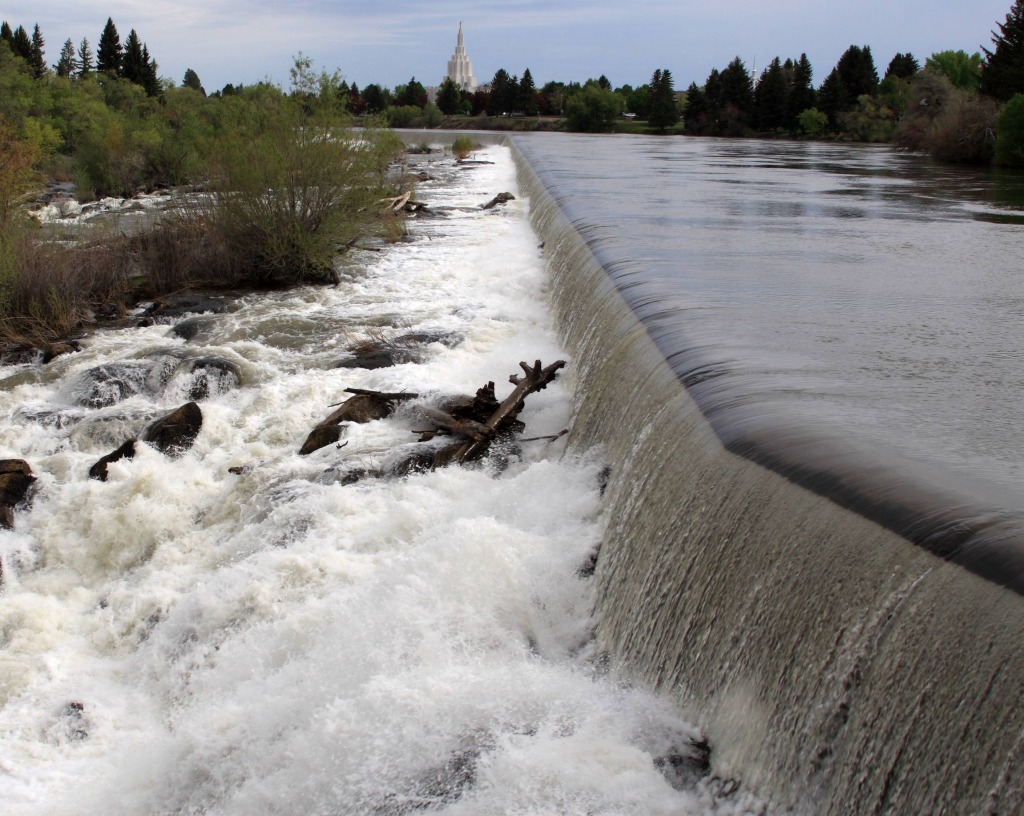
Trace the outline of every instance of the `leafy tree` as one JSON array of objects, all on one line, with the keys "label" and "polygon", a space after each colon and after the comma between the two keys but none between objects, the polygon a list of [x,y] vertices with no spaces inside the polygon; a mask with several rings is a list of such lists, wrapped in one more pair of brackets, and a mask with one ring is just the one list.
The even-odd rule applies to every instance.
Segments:
[{"label": "leafy tree", "polygon": [[538,103],[536,97],[536,90],[533,78],[529,68],[526,68],[522,77],[519,81],[516,94],[516,110],[520,111],[528,116],[536,116],[539,111]]},{"label": "leafy tree", "polygon": [[450,77],[445,77],[438,91],[436,103],[441,112],[449,117],[459,112],[461,101],[461,92],[459,88]]},{"label": "leafy tree", "polygon": [[119,35],[112,20],[109,16],[98,43],[96,72],[114,76],[121,72],[122,48]]},{"label": "leafy tree", "polygon": [[54,71],[58,77],[69,78],[75,73],[78,68],[78,64],[75,54],[75,48],[72,41],[69,37],[62,47],[58,61],[54,66]]},{"label": "leafy tree", "polygon": [[945,75],[955,86],[970,92],[978,92],[980,85],[982,61],[980,52],[969,55],[963,50],[954,51],[948,50],[932,54],[926,61],[926,68]]},{"label": "leafy tree", "polygon": [[1012,167],[1024,168],[1024,94],[1018,93],[1005,106],[997,122],[994,162],[998,165]]},{"label": "leafy tree", "polygon": [[655,69],[650,84],[650,107],[648,115],[648,121],[650,126],[658,131],[663,132],[677,123],[679,119],[679,113],[671,72],[667,69]]},{"label": "leafy tree", "polygon": [[599,132],[609,130],[622,112],[624,103],[622,97],[608,89],[602,88],[596,83],[588,83],[584,88],[567,99],[565,106],[569,130],[585,132]]},{"label": "leafy tree", "polygon": [[83,38],[78,49],[78,73],[81,78],[91,73],[94,68],[94,55],[88,39]]},{"label": "leafy tree", "polygon": [[190,88],[206,96],[205,90],[197,73],[189,67],[185,72],[182,82],[182,87]]},{"label": "leafy tree", "polygon": [[33,72],[34,76],[38,79],[42,78],[47,72],[47,66],[45,60],[44,50],[45,42],[38,24],[35,24],[30,45],[30,52],[28,60],[29,65]]},{"label": "leafy tree", "polygon": [[788,109],[789,81],[778,57],[775,57],[763,71],[755,91],[754,98],[755,111],[754,124],[760,131],[774,131],[788,127]]},{"label": "leafy tree", "polygon": [[1018,93],[1024,93],[1024,0],[1015,0],[1006,18],[1006,22],[998,25],[999,33],[991,32],[995,51],[983,48],[986,57],[982,70],[980,86],[982,92],[1001,100],[1007,101]]},{"label": "leafy tree", "polygon": [[920,70],[920,66],[917,60],[910,52],[905,54],[901,53],[897,53],[890,62],[886,70],[883,80],[890,77],[903,78],[910,78]]}]

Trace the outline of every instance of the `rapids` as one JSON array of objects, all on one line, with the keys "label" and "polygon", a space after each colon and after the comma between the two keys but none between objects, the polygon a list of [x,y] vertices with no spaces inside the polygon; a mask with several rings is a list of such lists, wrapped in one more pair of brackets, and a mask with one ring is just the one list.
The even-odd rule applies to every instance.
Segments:
[{"label": "rapids", "polygon": [[[339,485],[335,469],[346,464],[375,464],[411,440],[415,419],[399,417],[348,428],[345,445],[298,457],[304,435],[350,387],[442,393],[469,392],[495,379],[500,399],[519,360],[566,358],[546,307],[547,273],[508,148],[490,147],[478,156],[495,163],[459,170],[436,156],[417,194],[445,217],[411,222],[412,240],[347,262],[342,286],[243,296],[228,313],[201,318],[201,330],[186,342],[164,325],[97,332],[82,351],[48,364],[25,363],[0,369],[0,454],[27,459],[40,480],[32,505],[16,512],[16,530],[0,533],[4,581],[0,602],[0,801],[8,814],[396,814],[422,811],[452,814],[650,814],[763,812],[763,805],[726,785],[662,774],[654,762],[683,752],[700,736],[665,698],[632,686],[607,668],[594,644],[594,582],[580,571],[600,545],[605,525],[600,488],[603,460],[593,450],[566,454],[563,443],[529,442],[505,470],[453,468],[401,478]],[[141,444],[135,460],[113,463],[107,483],[87,479],[90,465],[153,418],[184,401],[195,383],[188,362],[213,356],[229,362],[238,375],[213,382],[201,404],[205,424],[193,449],[174,461]],[[375,370],[336,368],[351,341],[376,331],[454,333],[462,342],[429,344],[424,361]],[[561,381],[526,401],[527,436],[553,434],[573,423],[569,390]],[[132,384],[114,404],[95,407],[89,396],[90,371],[120,365]],[[485,213],[478,206],[504,189],[519,197],[503,208]]]}]

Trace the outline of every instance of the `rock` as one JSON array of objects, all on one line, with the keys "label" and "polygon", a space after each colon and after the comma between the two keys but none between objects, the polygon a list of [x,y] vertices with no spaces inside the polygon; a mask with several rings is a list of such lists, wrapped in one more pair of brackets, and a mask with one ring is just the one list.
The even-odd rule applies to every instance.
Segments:
[{"label": "rock", "polygon": [[58,357],[64,355],[81,351],[82,345],[76,341],[65,341],[52,344],[43,350],[43,355],[42,360],[43,364],[47,364]]},{"label": "rock", "polygon": [[307,437],[299,451],[299,454],[304,456],[329,445],[337,442],[341,437],[343,429],[340,425],[324,425],[322,424],[315,427]]},{"label": "rock", "polygon": [[150,425],[142,435],[142,440],[152,445],[168,456],[176,456],[191,448],[201,429],[203,420],[201,409],[193,400],[184,405]]},{"label": "rock", "polygon": [[76,400],[79,404],[94,408],[108,407],[144,390],[153,364],[145,361],[123,361],[101,365],[83,372],[77,380],[74,387]]},{"label": "rock", "polygon": [[398,347],[387,346],[376,349],[355,352],[353,358],[343,360],[336,364],[336,368],[354,369],[355,368],[371,370],[393,366],[398,364],[419,362],[420,356],[416,351]]},{"label": "rock", "polygon": [[[207,316],[200,316],[196,317],[192,317],[174,325],[170,330],[170,334],[186,341],[190,341],[202,335],[208,334],[211,327],[214,323],[215,318],[211,318]],[[152,325],[152,318],[144,318],[151,320],[150,325]]]},{"label": "rock", "polygon": [[192,384],[189,390],[188,398],[193,401],[203,399],[209,396],[227,392],[238,386],[242,378],[240,369],[235,363],[223,358],[210,356],[194,359],[188,362],[189,372],[192,376]]},{"label": "rock", "polygon": [[36,480],[28,463],[21,459],[0,460],[0,505],[7,507],[14,507],[25,499],[29,489]]},{"label": "rock", "polygon": [[89,478],[95,479],[105,482],[108,475],[108,464],[124,459],[134,459],[136,442],[133,438],[123,444],[115,451],[103,457],[92,466],[89,471]]},{"label": "rock", "polygon": [[348,399],[310,432],[299,451],[300,455],[307,455],[323,447],[337,442],[341,437],[343,430],[341,423],[345,422],[364,423],[389,417],[394,410],[394,405],[391,401],[380,396],[359,394]]},{"label": "rock", "polygon": [[508,201],[515,200],[515,196],[507,192],[503,192],[498,194],[492,199],[481,207],[481,209],[491,209],[501,204],[507,203]]},{"label": "rock", "polygon": [[222,298],[208,296],[202,293],[191,291],[187,291],[164,297],[155,302],[144,313],[143,317],[150,317],[157,321],[179,318],[187,315],[209,313],[220,314],[228,311],[227,301]]},{"label": "rock", "polygon": [[13,511],[10,507],[0,506],[0,528],[11,530],[13,530],[15,526],[15,519]]}]

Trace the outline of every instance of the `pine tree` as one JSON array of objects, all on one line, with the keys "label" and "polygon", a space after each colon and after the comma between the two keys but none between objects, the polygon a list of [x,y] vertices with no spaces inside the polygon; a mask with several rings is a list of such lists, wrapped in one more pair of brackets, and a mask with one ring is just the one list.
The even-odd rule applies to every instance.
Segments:
[{"label": "pine tree", "polygon": [[58,61],[54,66],[54,71],[58,77],[69,78],[74,74],[78,67],[78,63],[75,54],[75,49],[72,41],[69,37],[62,47]]},{"label": "pine tree", "polygon": [[83,38],[78,48],[77,61],[79,66],[78,71],[80,77],[83,77],[92,72],[95,67],[93,61],[94,55],[89,42],[87,38]]},{"label": "pine tree", "polygon": [[190,88],[199,92],[204,96],[207,95],[198,75],[193,69],[189,68],[185,72],[181,87]]},{"label": "pine tree", "polygon": [[0,25],[0,42],[6,43],[13,52],[13,40],[14,38],[13,31],[7,21],[3,21]]},{"label": "pine tree", "polygon": [[754,125],[761,131],[775,131],[787,127],[788,99],[790,88],[780,60],[777,56],[762,73],[754,93],[755,103]]},{"label": "pine tree", "polygon": [[119,35],[112,19],[108,17],[107,22],[100,37],[98,45],[96,70],[100,73],[104,73],[113,76],[119,74],[121,69],[122,51]]},{"label": "pine tree", "polygon": [[802,112],[815,106],[815,92],[813,86],[813,70],[806,53],[802,53],[794,65],[791,86],[788,103],[788,116],[786,126],[791,130],[797,130],[799,126],[798,117]]},{"label": "pine tree", "polygon": [[708,113],[708,103],[705,91],[692,82],[686,92],[686,105],[683,113],[686,133],[699,134],[705,126]]},{"label": "pine tree", "polygon": [[855,107],[861,95],[874,95],[878,87],[878,78],[869,46],[858,47],[852,44],[841,57],[819,90],[819,108],[829,117],[830,123],[834,126],[838,125],[839,115]]},{"label": "pine tree", "polygon": [[12,37],[12,49],[16,56],[20,57],[28,63],[31,58],[32,42],[23,26],[19,25],[14,31]]},{"label": "pine tree", "polygon": [[143,44],[142,52],[143,68],[143,72],[142,85],[146,91],[147,95],[153,97],[160,95],[162,89],[161,88],[157,71],[158,67],[156,61],[150,56],[147,45]]},{"label": "pine tree", "polygon": [[897,53],[890,62],[886,70],[883,80],[890,77],[903,78],[910,78],[920,70],[920,66],[918,60],[909,52],[905,54],[901,53]]},{"label": "pine tree", "polygon": [[44,51],[45,41],[42,35],[40,27],[37,23],[34,28],[30,46],[30,55],[28,61],[30,67],[35,77],[38,79],[42,78],[47,72],[47,68]]},{"label": "pine tree", "polygon": [[985,56],[981,77],[981,92],[1001,100],[1008,100],[1018,93],[1024,93],[1024,0],[1016,0],[1006,17],[1005,23],[997,24],[1000,33],[992,32],[992,40],[995,47],[994,52],[983,48]]},{"label": "pine tree", "polygon": [[135,30],[132,29],[123,47],[119,72],[120,76],[136,84],[143,85],[145,77],[146,61],[143,54],[142,45]]},{"label": "pine tree", "polygon": [[490,96],[487,103],[487,115],[492,116],[497,116],[511,111],[514,104],[515,89],[509,76],[504,69],[498,68],[491,82]]},{"label": "pine tree", "polygon": [[536,88],[530,69],[526,68],[523,75],[518,84],[517,95],[517,103],[516,108],[528,116],[537,116],[539,109],[536,97]]},{"label": "pine tree", "polygon": [[729,130],[734,132],[737,128],[741,129],[749,123],[753,112],[753,83],[750,73],[741,59],[737,55],[721,73],[721,98],[722,116],[728,119]]},{"label": "pine tree", "polygon": [[453,80],[446,76],[439,89],[437,96],[436,103],[438,107],[445,115],[450,116],[458,112],[461,96],[460,90]]},{"label": "pine tree", "polygon": [[678,109],[671,72],[667,69],[655,69],[650,83],[651,91],[650,106],[648,116],[649,125],[657,131],[662,132],[676,124],[679,118]]}]

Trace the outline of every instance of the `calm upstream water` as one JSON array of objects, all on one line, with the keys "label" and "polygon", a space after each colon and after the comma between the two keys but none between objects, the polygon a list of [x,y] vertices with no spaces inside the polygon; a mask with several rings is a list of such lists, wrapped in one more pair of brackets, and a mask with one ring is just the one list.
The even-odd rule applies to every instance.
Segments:
[{"label": "calm upstream water", "polygon": [[1024,176],[939,166],[927,159],[879,147],[793,142],[544,135],[516,138],[518,146],[590,245],[727,444],[751,434],[814,436],[919,462],[928,476],[971,488],[999,506],[1024,507],[1024,355]]}]

